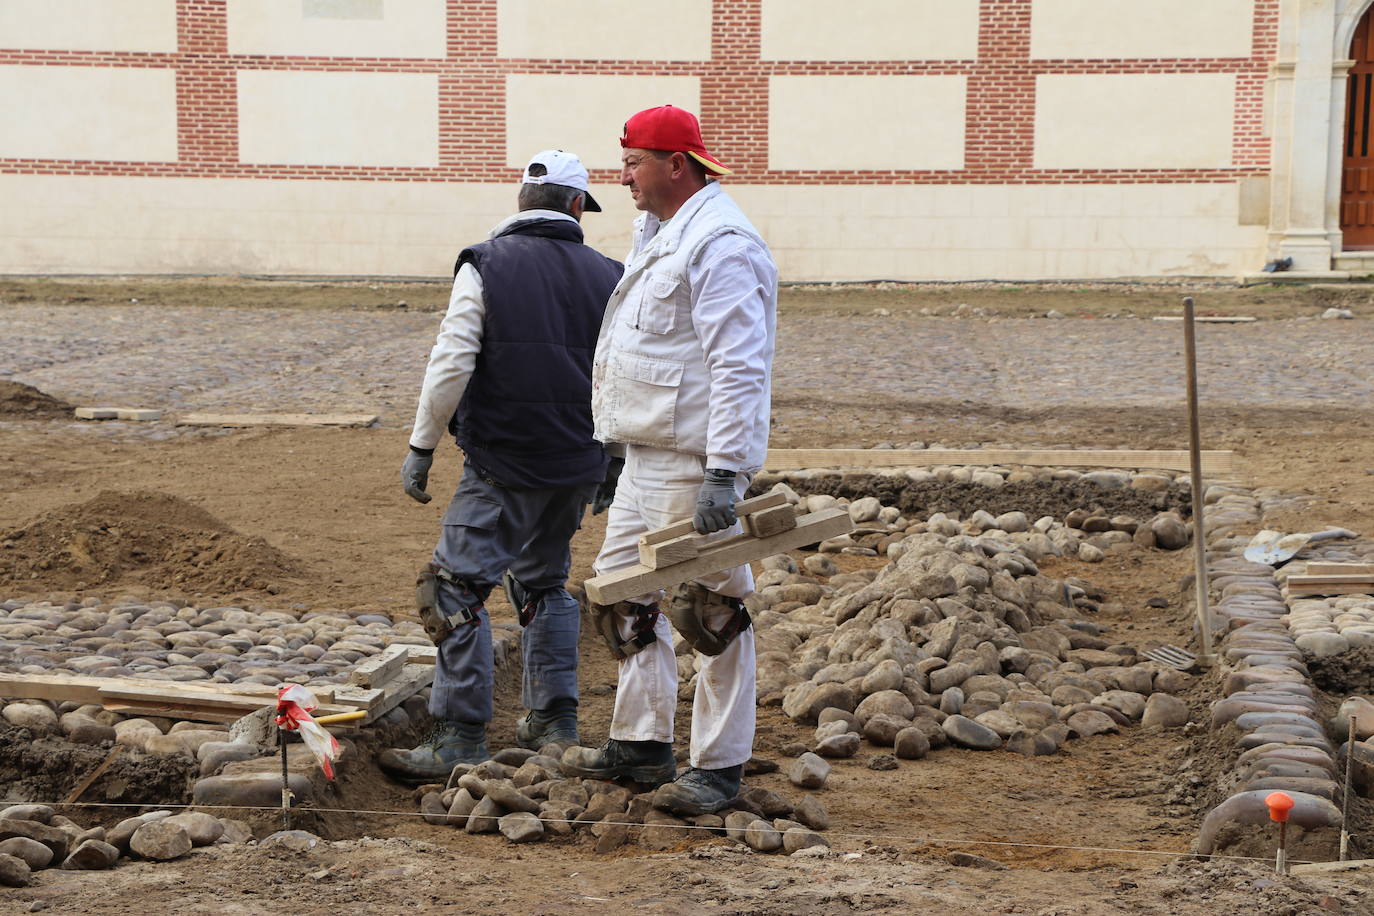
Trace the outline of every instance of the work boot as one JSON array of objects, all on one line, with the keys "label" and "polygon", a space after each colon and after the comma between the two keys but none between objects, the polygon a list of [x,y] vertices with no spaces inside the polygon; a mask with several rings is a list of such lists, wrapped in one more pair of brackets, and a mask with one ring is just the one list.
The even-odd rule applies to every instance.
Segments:
[{"label": "work boot", "polygon": [[516,731],[517,743],[524,748],[537,751],[550,742],[556,742],[566,747],[578,745],[577,715],[577,701],[567,697],[554,700],[547,708],[529,711],[517,723]]},{"label": "work boot", "polygon": [[413,749],[390,748],[378,755],[378,764],[389,774],[403,780],[422,782],[444,781],[448,778],[456,764],[465,763],[476,765],[491,758],[487,748],[485,723],[441,720],[436,723],[423,743]]},{"label": "work boot", "polygon": [[743,765],[711,770],[691,767],[673,782],[660,786],[653,796],[652,803],[654,807],[680,815],[690,817],[714,813],[730,805],[739,793],[743,769]]},{"label": "work boot", "polygon": [[646,741],[624,741],[609,739],[601,748],[571,747],[564,752],[560,763],[566,775],[603,780],[626,778],[638,783],[656,786],[671,781],[677,772],[670,742]]}]

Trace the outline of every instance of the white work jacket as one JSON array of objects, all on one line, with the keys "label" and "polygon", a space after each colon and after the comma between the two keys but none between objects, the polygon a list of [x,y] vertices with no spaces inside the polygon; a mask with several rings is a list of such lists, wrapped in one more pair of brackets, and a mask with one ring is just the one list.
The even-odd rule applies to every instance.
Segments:
[{"label": "white work jacket", "polygon": [[766,244],[730,197],[713,181],[688,200],[666,224],[647,213],[636,219],[633,242],[624,275],[610,298],[601,329],[592,371],[594,436],[604,443],[638,444],[704,455],[707,467],[753,472],[764,466],[769,428],[771,372],[776,330],[777,270]]}]

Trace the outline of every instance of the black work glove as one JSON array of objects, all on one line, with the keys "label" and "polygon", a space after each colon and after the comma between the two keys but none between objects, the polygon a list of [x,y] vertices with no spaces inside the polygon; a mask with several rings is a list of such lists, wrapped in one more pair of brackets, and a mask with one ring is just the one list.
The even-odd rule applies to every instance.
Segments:
[{"label": "black work glove", "polygon": [[433,449],[425,453],[412,446],[408,452],[401,469],[401,481],[405,493],[420,503],[428,503],[432,498],[426,491],[428,476],[433,460]]},{"label": "black work glove", "polygon": [[693,526],[698,533],[707,534],[722,530],[734,524],[737,520],[734,506],[736,501],[735,482],[736,472],[729,470],[706,468],[703,480],[697,499]]},{"label": "black work glove", "polygon": [[611,457],[603,481],[598,485],[591,504],[591,511],[593,515],[599,514],[607,510],[613,502],[619,478],[624,466],[624,459],[619,457]]}]

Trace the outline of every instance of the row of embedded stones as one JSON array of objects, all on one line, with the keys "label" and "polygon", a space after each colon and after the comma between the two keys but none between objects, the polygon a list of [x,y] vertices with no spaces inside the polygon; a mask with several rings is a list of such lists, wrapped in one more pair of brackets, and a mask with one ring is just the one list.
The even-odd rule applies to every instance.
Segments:
[{"label": "row of embedded stones", "polygon": [[[552,836],[572,837],[584,831],[592,837],[597,853],[607,853],[631,841],[652,849],[667,849],[704,836],[724,835],[760,852],[807,856],[828,855],[829,843],[818,833],[829,827],[829,816],[820,800],[809,792],[794,803],[773,790],[746,785],[728,809],[682,820],[652,806],[653,791],[635,794],[630,788],[603,781],[564,777],[559,761],[564,746],[550,743],[537,752],[515,748],[501,749],[492,759],[477,765],[459,764],[454,770],[447,785],[420,786],[420,811],[427,823],[457,827],[473,834],[500,834],[513,843],[530,843]],[[808,790],[823,788],[831,767],[823,760],[810,754],[796,762],[787,775],[794,785]],[[776,764],[755,759],[746,768],[746,777],[778,769]]]},{"label": "row of embedded stones", "polygon": [[1374,594],[1354,594],[1338,596],[1299,598],[1290,597],[1287,590],[1288,576],[1305,574],[1309,562],[1339,562],[1368,564],[1374,561],[1374,541],[1363,539],[1313,543],[1302,551],[1304,562],[1291,563],[1279,570],[1276,575],[1290,608],[1288,624],[1298,646],[1311,655],[1319,658],[1340,655],[1352,649],[1374,646]]},{"label": "row of embedded stones", "polygon": [[95,870],[112,868],[123,857],[160,861],[180,858],[199,846],[246,843],[254,838],[251,829],[243,821],[217,817],[201,812],[157,810],[124,820],[108,830],[100,826],[85,828],[42,804],[22,804],[0,809],[0,885],[18,887],[30,885],[33,872],[50,867],[66,869]]},{"label": "row of embedded stones", "polygon": [[[757,628],[760,702],[778,702],[792,719],[818,725],[812,752],[830,757],[854,756],[864,739],[903,758],[917,758],[946,743],[987,751],[1003,747],[1027,755],[1052,754],[1068,739],[1115,731],[1139,721],[1148,726],[1181,726],[1189,720],[1188,707],[1174,695],[1190,683],[1190,676],[1138,658],[1135,648],[1103,638],[1108,629],[1080,618],[1079,607],[1099,608],[1089,582],[1056,579],[1041,574],[1036,562],[1059,552],[1050,534],[1066,527],[1050,517],[1031,523],[1022,512],[960,522],[940,513],[908,526],[884,548],[890,561],[884,569],[838,574],[825,556],[806,557],[800,566],[787,556],[769,558],[750,604]],[[808,508],[827,496],[804,497]],[[896,510],[882,506],[878,519]]]},{"label": "row of embedded stones", "polygon": [[[1143,520],[1128,516],[1107,517],[1082,508],[1068,513],[1062,521],[1046,516],[1031,522],[1023,512],[1007,512],[997,516],[984,509],[977,509],[963,522],[956,516],[937,515],[956,533],[960,531],[1018,533],[1033,530],[1042,537],[1028,546],[1035,554],[1073,557],[1086,562],[1101,562],[1107,553],[1124,545],[1175,550],[1188,545],[1191,529],[1176,512],[1162,512]],[[1082,480],[1105,490],[1129,488],[1157,494],[1177,484],[1165,473],[1131,473],[1123,471],[1078,472],[1073,470],[940,467],[932,470],[912,469],[895,476],[894,483],[976,483],[993,490],[1010,481],[1068,482]],[[896,506],[883,506],[876,497],[845,498],[813,493],[799,501],[809,513],[839,505],[847,508],[858,529],[850,533],[820,543],[819,552],[885,557],[887,548],[905,535],[925,530],[925,521],[907,519]],[[788,479],[804,490],[819,479],[839,476],[836,471],[797,471],[785,479],[779,474],[761,474],[758,485],[781,486],[796,497]]]},{"label": "row of embedded stones", "polygon": [[1228,825],[1263,824],[1270,819],[1264,799],[1272,792],[1282,790],[1296,801],[1289,821],[1305,829],[1340,826],[1336,752],[1320,722],[1317,696],[1304,660],[1304,652],[1284,620],[1289,611],[1271,567],[1247,561],[1242,554],[1250,539],[1239,531],[1252,530],[1270,507],[1254,495],[1237,487],[1206,515],[1209,587],[1216,600],[1213,605],[1214,625],[1224,635],[1219,647],[1219,661],[1224,664],[1220,699],[1212,705],[1211,725],[1214,730],[1233,729],[1238,756],[1221,783],[1231,794],[1204,817],[1195,848],[1201,854],[1214,853]]},{"label": "row of embedded stones", "polygon": [[[127,597],[109,601],[94,597],[67,601],[55,596],[43,601],[0,601],[0,671],[24,674],[65,674],[115,678],[132,677],[147,680],[274,685],[286,682],[314,685],[347,684],[350,668],[393,644],[432,645],[417,621],[394,621],[386,614],[371,613],[350,617],[338,611],[300,611],[231,607],[196,608],[174,600],[148,601]],[[493,652],[499,661],[517,650],[520,628],[512,623],[493,625]]]}]

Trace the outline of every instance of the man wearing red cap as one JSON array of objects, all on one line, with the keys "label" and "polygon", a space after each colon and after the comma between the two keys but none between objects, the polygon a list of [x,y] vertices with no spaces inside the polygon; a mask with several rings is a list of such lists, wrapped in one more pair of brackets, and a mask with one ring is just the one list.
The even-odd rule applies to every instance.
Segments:
[{"label": "man wearing red cap", "polygon": [[[696,117],[684,110],[666,105],[636,113],[624,126],[621,179],[640,210],[624,275],[609,299],[593,363],[593,410],[596,439],[624,450],[624,465],[608,516],[606,538],[594,568],[600,575],[638,563],[638,538],[648,531],[691,516],[698,533],[728,536],[741,530],[733,507],[764,462],[769,426],[771,366],[775,340],[777,272],[765,241],[714,179],[730,171],[706,150]],[[750,568],[743,566],[687,582],[665,597],[657,592],[593,610],[596,625],[620,661],[619,684],[609,741],[599,749],[572,747],[563,755],[564,768],[572,774],[661,784],[654,805],[688,817],[720,810],[737,797],[744,763],[751,757],[755,720],[755,642],[744,600],[755,588]],[[669,620],[697,654],[689,768],[678,778],[671,744],[679,674]]]}]

